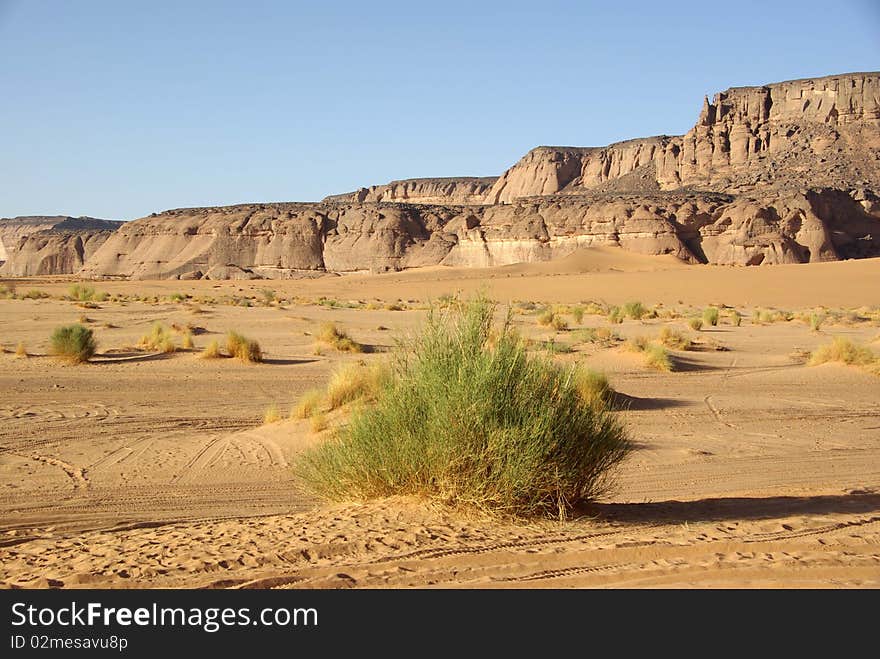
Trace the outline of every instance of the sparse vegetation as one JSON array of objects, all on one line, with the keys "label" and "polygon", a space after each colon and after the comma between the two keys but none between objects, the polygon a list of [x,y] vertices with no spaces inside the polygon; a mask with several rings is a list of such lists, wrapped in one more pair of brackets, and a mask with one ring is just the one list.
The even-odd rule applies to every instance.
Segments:
[{"label": "sparse vegetation", "polygon": [[609,323],[614,324],[620,324],[623,322],[625,315],[623,311],[618,307],[612,307],[609,311],[607,315],[607,319]]},{"label": "sparse vegetation", "polygon": [[50,337],[51,350],[53,354],[74,363],[80,363],[87,362],[95,353],[97,347],[92,330],[82,325],[76,324],[57,328]]},{"label": "sparse vegetation", "polygon": [[578,325],[582,323],[585,311],[582,306],[575,306],[572,310],[572,314],[573,318]]},{"label": "sparse vegetation", "polygon": [[182,348],[186,350],[191,350],[194,348],[194,344],[192,334],[189,330],[183,336],[182,344]]},{"label": "sparse vegetation", "polygon": [[279,412],[277,407],[274,403],[269,406],[264,414],[264,418],[263,420],[264,424],[270,424],[278,422],[282,420],[282,417]]},{"label": "sparse vegetation", "polygon": [[335,323],[330,322],[322,323],[317,339],[320,344],[324,344],[341,352],[361,353],[364,352],[364,346],[351,338],[346,332],[337,327]]},{"label": "sparse vegetation", "polygon": [[708,307],[703,311],[702,318],[703,324],[711,326],[717,326],[719,321],[720,313],[718,307]]},{"label": "sparse vegetation", "polygon": [[641,353],[645,360],[645,365],[653,369],[663,371],[673,371],[673,365],[668,353],[664,346],[651,342],[647,337],[639,336],[629,340],[624,344],[624,348],[629,351]]},{"label": "sparse vegetation", "polygon": [[683,333],[668,327],[663,327],[658,338],[661,344],[668,348],[676,350],[690,350],[693,346],[693,342]]},{"label": "sparse vegetation", "polygon": [[236,358],[245,363],[259,363],[263,361],[263,356],[261,348],[258,342],[250,339],[234,331],[229,331],[226,336],[226,351],[229,356]]},{"label": "sparse vegetation", "polygon": [[694,317],[694,318],[689,319],[688,324],[691,329],[695,331],[701,331],[703,324],[703,320],[699,318]]},{"label": "sparse vegetation", "polygon": [[325,399],[329,409],[333,410],[356,400],[375,400],[381,391],[387,384],[391,377],[391,371],[387,363],[373,363],[368,365],[363,362],[344,365],[332,375],[327,387]]},{"label": "sparse vegetation", "polygon": [[614,393],[605,374],[588,368],[581,367],[574,371],[573,379],[574,385],[579,396],[583,402],[591,406],[602,408],[607,407],[611,402]]},{"label": "sparse vegetation", "polygon": [[812,313],[809,317],[809,323],[811,331],[818,332],[826,319],[826,315],[817,313]]},{"label": "sparse vegetation", "polygon": [[817,365],[829,362],[837,362],[845,364],[866,367],[876,372],[876,368],[878,364],[878,358],[869,347],[860,345],[844,337],[835,337],[830,344],[823,345],[811,353],[809,365]]},{"label": "sparse vegetation", "polygon": [[329,424],[326,415],[323,413],[316,413],[311,419],[310,428],[313,433],[318,433],[326,430]]},{"label": "sparse vegetation", "polygon": [[637,301],[633,301],[625,304],[621,310],[624,316],[636,320],[640,320],[647,315],[647,310],[641,302]]},{"label": "sparse vegetation", "polygon": [[208,359],[220,358],[224,356],[221,350],[220,344],[218,340],[214,339],[209,342],[199,356]]},{"label": "sparse vegetation", "polygon": [[324,392],[318,389],[311,389],[304,393],[293,407],[291,411],[291,418],[296,419],[304,419],[313,417],[318,413],[324,401]]},{"label": "sparse vegetation", "polygon": [[104,292],[98,292],[92,287],[79,284],[74,284],[69,287],[68,291],[70,299],[79,302],[87,303],[90,302],[103,302],[108,298],[108,294]]},{"label": "sparse vegetation", "polygon": [[15,353],[16,357],[21,358],[25,358],[29,357],[26,347],[24,342],[18,342]]},{"label": "sparse vegetation", "polygon": [[173,353],[178,349],[170,330],[161,323],[157,322],[153,324],[149,334],[145,334],[140,341],[140,346],[147,349],[154,350],[166,353]]},{"label": "sparse vegetation", "polygon": [[557,366],[543,358],[531,357],[507,321],[499,331],[492,347],[489,342],[495,305],[483,298],[461,306],[430,310],[424,331],[402,348],[391,377],[379,388],[375,404],[356,408],[349,420],[330,440],[304,454],[298,461],[297,472],[316,493],[332,499],[365,499],[396,494],[418,494],[453,504],[515,514],[552,513],[563,516],[574,506],[605,491],[610,471],[624,458],[630,447],[625,429],[605,407],[586,404],[576,388],[574,370]]},{"label": "sparse vegetation", "polygon": [[670,357],[667,351],[663,346],[655,344],[651,344],[645,348],[645,364],[650,368],[661,371],[669,372],[673,370],[673,365]]},{"label": "sparse vegetation", "polygon": [[731,324],[737,327],[741,327],[742,317],[741,315],[736,309],[731,310],[729,315]]}]

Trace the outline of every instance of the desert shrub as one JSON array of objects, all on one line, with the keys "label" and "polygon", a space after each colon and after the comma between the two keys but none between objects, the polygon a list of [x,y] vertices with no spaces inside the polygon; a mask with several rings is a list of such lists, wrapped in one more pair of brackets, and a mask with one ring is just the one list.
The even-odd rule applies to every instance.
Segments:
[{"label": "desert shrub", "polygon": [[719,321],[720,313],[718,307],[708,307],[703,311],[702,318],[703,324],[711,326],[717,326]]},{"label": "desert shrub", "polygon": [[80,302],[100,302],[105,301],[110,296],[105,292],[96,292],[93,287],[79,284],[74,284],[69,287],[68,291],[70,299]]},{"label": "desert shrub", "polygon": [[644,352],[649,345],[650,341],[646,336],[637,336],[627,340],[624,344],[624,349],[634,352]]},{"label": "desert shrub", "polygon": [[153,324],[149,334],[145,334],[140,341],[140,345],[144,348],[169,353],[174,353],[177,349],[172,332],[161,323],[157,322]]},{"label": "desert shrub", "polygon": [[642,354],[645,360],[645,365],[653,369],[663,371],[673,371],[673,365],[668,353],[664,346],[651,342],[647,337],[641,336],[637,336],[627,341],[624,345],[624,349]]},{"label": "desert shrub", "polygon": [[401,311],[405,310],[405,306],[401,303],[389,303],[384,305],[384,309],[388,311]]},{"label": "desert shrub", "polygon": [[327,322],[322,324],[319,332],[317,338],[319,342],[327,345],[341,352],[345,352],[360,353],[364,351],[364,346],[351,338],[345,331],[338,328],[336,324],[331,322]]},{"label": "desert shrub", "polygon": [[586,404],[597,407],[604,407],[610,404],[613,396],[613,390],[605,374],[588,368],[581,367],[574,371],[573,379],[574,385],[581,400]]},{"label": "desert shrub", "polygon": [[50,295],[44,291],[37,289],[29,289],[22,297],[26,299],[33,299],[35,300],[40,299],[44,299],[50,297]]},{"label": "desert shrub", "polygon": [[560,368],[544,358],[530,356],[507,321],[497,332],[494,348],[488,345],[495,305],[482,298],[444,310],[430,309],[424,330],[402,346],[391,379],[382,387],[374,404],[356,408],[349,421],[329,440],[300,456],[295,471],[316,494],[333,499],[366,499],[397,494],[416,494],[454,504],[513,514],[554,513],[563,516],[575,505],[605,492],[610,472],[630,451],[627,433],[619,421],[605,408],[586,404],[578,393],[572,368]]},{"label": "desert shrub", "polygon": [[553,355],[560,354],[568,354],[573,352],[573,348],[571,344],[553,339],[551,339],[537,343],[537,347]]},{"label": "desert shrub", "polygon": [[18,342],[15,353],[16,357],[25,358],[29,356],[24,342]]},{"label": "desert shrub", "polygon": [[577,324],[581,324],[585,313],[584,307],[580,306],[575,306],[572,310],[572,314],[573,318]]},{"label": "desert shrub", "polygon": [[623,322],[625,315],[623,311],[618,307],[612,307],[609,311],[607,317],[608,322],[612,324],[620,324]]},{"label": "desert shrub", "polygon": [[283,420],[278,410],[277,406],[273,402],[267,409],[264,414],[264,418],[263,420],[264,424],[271,424]]},{"label": "desert shrub", "polygon": [[734,309],[729,313],[731,324],[737,327],[741,326],[742,318],[740,313]]},{"label": "desert shrub", "polygon": [[258,363],[263,361],[263,357],[260,345],[257,341],[250,339],[234,331],[229,331],[226,336],[226,350],[230,357],[234,357],[245,363]]},{"label": "desert shrub", "polygon": [[541,311],[537,316],[537,321],[539,325],[544,326],[551,326],[556,316],[556,315],[552,309],[547,308]]},{"label": "desert shrub", "polygon": [[385,363],[375,363],[367,365],[361,362],[344,365],[332,375],[327,387],[326,400],[329,409],[333,410],[355,400],[374,400],[379,394],[391,377],[390,367]]},{"label": "desert shrub", "polygon": [[259,291],[264,306],[269,306],[277,300],[276,292],[271,289],[264,288]]},{"label": "desert shrub", "polygon": [[812,313],[809,317],[809,321],[810,329],[815,332],[819,331],[826,318],[825,314]]},{"label": "desert shrub", "polygon": [[190,331],[185,332],[183,337],[182,344],[183,349],[187,350],[191,350],[194,348],[194,344],[192,334]]},{"label": "desert shrub", "polygon": [[200,356],[203,358],[210,359],[224,357],[218,340],[214,339],[208,343],[202,352]]},{"label": "desert shrub", "polygon": [[51,352],[57,356],[75,363],[87,362],[95,353],[97,347],[92,330],[81,325],[75,324],[56,328],[50,338]]},{"label": "desert shrub", "polygon": [[812,353],[809,361],[810,365],[816,365],[828,362],[838,362],[849,365],[868,366],[873,365],[878,359],[869,347],[859,345],[844,337],[835,337],[831,343],[819,347]]},{"label": "desert shrub", "polygon": [[607,307],[603,304],[601,304],[594,302],[590,302],[585,305],[584,309],[584,313],[588,315],[607,315],[608,311]]},{"label": "desert shrub", "polygon": [[694,317],[694,318],[689,319],[688,324],[691,329],[695,331],[701,331],[703,324],[703,320],[699,318]]},{"label": "desert shrub", "polygon": [[568,329],[568,322],[559,314],[554,314],[551,324],[552,328],[557,331],[564,331]]},{"label": "desert shrub", "polygon": [[636,320],[640,320],[647,314],[647,310],[641,302],[637,301],[625,303],[622,309],[623,316]]},{"label": "desert shrub", "polygon": [[660,343],[668,348],[679,350],[688,350],[693,347],[692,341],[680,331],[674,330],[668,327],[661,328],[659,339]]},{"label": "desert shrub", "polygon": [[648,367],[656,370],[669,372],[673,370],[673,365],[671,360],[667,351],[663,346],[655,344],[651,344],[645,348],[645,363]]},{"label": "desert shrub", "polygon": [[324,401],[324,392],[318,389],[312,389],[305,392],[296,403],[291,410],[291,418],[296,419],[304,419],[313,417],[318,413]]}]

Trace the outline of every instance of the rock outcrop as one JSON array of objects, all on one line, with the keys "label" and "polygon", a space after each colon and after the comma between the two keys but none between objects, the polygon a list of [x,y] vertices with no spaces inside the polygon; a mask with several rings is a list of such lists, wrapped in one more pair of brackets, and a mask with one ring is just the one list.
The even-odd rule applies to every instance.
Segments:
[{"label": "rock outcrop", "polygon": [[388,202],[434,204],[454,204],[459,205],[482,204],[488,192],[498,177],[455,177],[453,178],[421,178],[393,181],[387,184],[361,188],[355,192],[330,196],[324,199],[325,202],[356,203],[370,202],[375,203]]},{"label": "rock outcrop", "polygon": [[684,136],[662,136],[632,140],[598,148],[540,147],[532,150],[498,179],[487,195],[485,203],[506,203],[527,196],[613,190],[637,192],[695,187],[726,192],[751,192],[763,188],[802,188],[806,185],[843,188],[870,183],[877,189],[880,174],[880,73],[857,73],[811,79],[805,79],[754,87],[733,88],[705,100],[696,125]]},{"label": "rock outcrop", "polygon": [[582,197],[560,195],[522,199],[510,204],[467,206],[384,203],[256,204],[215,208],[179,209],[124,224],[90,257],[80,273],[87,277],[111,276],[138,279],[184,278],[295,278],[321,272],[384,272],[437,264],[480,267],[561,258],[582,247],[607,244],[646,254],[671,254],[688,262],[727,264],[797,263],[880,255],[880,213],[870,214],[862,201],[833,189],[781,195],[768,204],[756,197],[697,192],[655,192],[649,195],[605,193]]},{"label": "rock outcrop", "polygon": [[66,216],[34,216],[0,219],[0,275],[11,276],[28,276],[77,273],[94,253],[123,223],[86,217],[75,218]]}]

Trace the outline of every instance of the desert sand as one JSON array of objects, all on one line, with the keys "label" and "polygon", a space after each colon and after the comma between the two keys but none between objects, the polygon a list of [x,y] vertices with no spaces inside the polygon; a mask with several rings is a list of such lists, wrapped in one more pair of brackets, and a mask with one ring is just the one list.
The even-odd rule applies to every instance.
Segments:
[{"label": "desert sand", "polygon": [[[429,268],[384,275],[329,276],[305,281],[102,281],[89,284],[111,294],[168,296],[177,292],[216,301],[101,302],[88,310],[61,299],[74,279],[61,276],[14,280],[19,292],[39,288],[53,299],[0,299],[0,343],[11,351],[22,341],[31,357],[0,353],[0,583],[13,587],[880,587],[880,377],[851,365],[806,365],[807,353],[839,335],[880,350],[877,313],[826,321],[817,332],[799,319],[755,325],[750,316],[758,306],[794,311],[880,308],[880,259],[752,268],[686,265],[670,257],[645,256],[602,247],[558,261],[483,269]],[[577,341],[579,328],[609,326],[605,316],[589,315],[562,333],[538,326],[534,313],[516,313],[513,319],[526,338],[572,343],[573,351],[555,357],[604,370],[624,403],[619,411],[638,446],[618,472],[614,491],[570,521],[501,519],[441,508],[410,499],[328,504],[308,496],[295,480],[290,465],[298,452],[328,436],[286,416],[300,393],[323,385],[340,362],[382,359],[399,338],[420,325],[427,302],[444,294],[482,290],[501,302],[570,303],[593,300],[617,305],[633,300],[680,312],[678,318],[628,319],[612,328],[623,337],[656,336],[664,325],[684,332],[697,342],[697,351],[672,351],[675,372],[654,372],[618,345]],[[46,354],[51,330],[83,316],[98,336],[99,353],[88,365],[70,366]],[[267,358],[262,365],[199,358],[197,351],[232,328],[260,341]],[[195,351],[161,354],[133,349],[154,322],[196,325]],[[372,349],[364,355],[313,352],[314,333],[330,319]],[[744,315],[739,327],[722,315],[720,326],[691,331],[686,320],[710,303],[728,305]],[[357,309],[316,304],[321,297],[362,302]],[[286,420],[264,425],[263,413],[274,404]],[[282,301],[263,306],[261,290],[270,288]],[[250,307],[220,303],[230,297],[253,297]],[[387,302],[399,302],[403,310],[387,310]]]}]

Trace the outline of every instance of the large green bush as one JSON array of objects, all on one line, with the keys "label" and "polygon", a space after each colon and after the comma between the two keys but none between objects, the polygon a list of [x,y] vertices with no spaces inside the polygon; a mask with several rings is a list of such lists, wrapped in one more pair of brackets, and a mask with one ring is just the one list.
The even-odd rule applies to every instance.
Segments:
[{"label": "large green bush", "polygon": [[50,339],[52,353],[75,363],[85,362],[93,356],[96,350],[96,343],[92,330],[80,324],[76,324],[68,326],[63,326],[55,329]]},{"label": "large green bush", "polygon": [[575,506],[605,492],[613,469],[631,449],[626,430],[606,405],[583,397],[577,369],[559,367],[548,359],[529,355],[508,321],[493,329],[494,305],[483,298],[430,311],[423,331],[401,346],[392,372],[371,404],[360,406],[330,440],[303,454],[296,466],[297,473],[314,492],[331,500],[364,499],[400,494],[424,495],[454,505],[465,505],[502,513],[565,515]]}]

